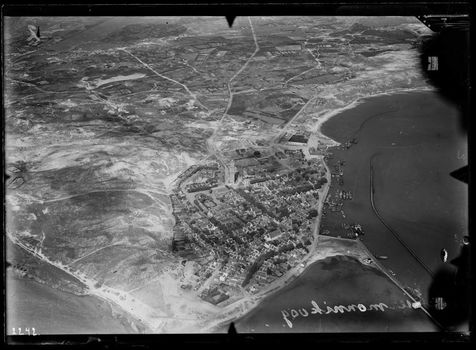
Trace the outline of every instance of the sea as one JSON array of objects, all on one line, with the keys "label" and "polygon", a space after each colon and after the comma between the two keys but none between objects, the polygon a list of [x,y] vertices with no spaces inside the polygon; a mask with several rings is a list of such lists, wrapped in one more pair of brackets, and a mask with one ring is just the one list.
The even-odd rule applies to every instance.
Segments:
[{"label": "sea", "polygon": [[27,278],[20,278],[11,273],[7,273],[6,286],[6,335],[11,335],[29,332],[41,335],[82,334],[124,334],[137,332],[123,314],[104,301],[93,296],[80,296],[55,289]]},{"label": "sea", "polygon": [[[467,136],[461,128],[458,109],[432,92],[410,92],[367,98],[354,108],[345,111],[326,122],[321,129],[324,134],[339,142],[355,139],[356,143],[349,148],[342,147],[333,149],[329,167],[339,161],[344,161],[343,185],[333,181],[330,192],[340,189],[352,191],[353,199],[344,204],[345,218],[329,215],[323,219],[321,228],[329,228],[331,236],[341,235],[341,222],[360,223],[366,233],[360,238],[374,255],[387,257],[382,263],[405,286],[412,288],[424,301],[433,278],[377,218],[370,205],[369,162],[373,158],[374,172],[375,204],[387,224],[393,228],[433,273],[445,264],[449,264],[459,255],[462,237],[467,234],[468,210],[467,186],[449,175],[453,171],[467,164]],[[238,332],[387,332],[435,331],[436,327],[423,312],[410,306],[407,296],[379,270],[346,256],[336,256],[315,262],[290,284],[264,299],[259,305],[234,323]],[[57,290],[28,279],[21,279],[7,274],[7,334],[12,334],[13,330],[33,328],[40,334],[119,334],[135,332],[130,323],[107,303],[92,296],[78,296]],[[448,252],[448,262],[443,264],[439,254],[444,247]]]},{"label": "sea", "polygon": [[[467,164],[467,136],[461,125],[459,110],[434,92],[416,91],[365,98],[354,108],[344,111],[325,122],[322,127],[323,134],[343,144],[351,139],[355,142],[348,148],[344,146],[333,148],[327,165],[331,168],[338,163],[343,164],[343,183],[331,182],[330,193],[340,190],[352,191],[353,199],[344,203],[345,219],[340,212],[323,217],[321,231],[328,229],[331,236],[344,236],[342,222],[362,224],[365,233],[360,238],[373,254],[387,259],[380,261],[395,278],[426,305],[434,274],[459,256],[463,237],[468,231],[468,209],[467,185],[450,176],[451,172]],[[421,310],[394,306],[407,303],[407,297],[381,272],[349,257],[341,256],[315,262],[300,276],[289,285],[264,299],[259,305],[236,322],[237,332],[388,332],[437,331],[435,325]],[[376,216],[370,202],[370,160],[373,164],[375,205],[385,222],[420,259],[415,259]],[[341,308],[342,312],[318,313],[316,306],[325,311],[328,305],[335,311],[335,306],[345,306],[362,304],[365,312],[346,311],[350,308]],[[368,308],[373,303],[383,303],[390,307],[382,311]],[[449,257],[447,264],[441,260],[441,249],[447,249]]]},{"label": "sea", "polygon": [[[332,118],[323,125],[322,130],[324,134],[341,143],[354,139],[357,144],[332,151],[333,158],[327,163],[331,168],[338,162],[344,162],[343,173],[343,186],[334,181],[330,191],[345,190],[353,192],[353,199],[344,203],[345,219],[328,214],[322,223],[322,229],[328,229],[334,235],[342,233],[339,225],[343,222],[361,224],[364,230],[363,242],[374,255],[389,257],[381,263],[393,272],[404,285],[412,288],[425,299],[434,274],[444,265],[441,259],[441,249],[447,249],[449,262],[458,257],[461,251],[463,237],[468,234],[468,189],[466,184],[452,177],[450,173],[468,164],[467,153],[467,135],[461,126],[460,113],[456,107],[443,99],[436,92],[411,92],[367,98],[363,103]],[[379,220],[372,209],[370,199],[370,160],[373,164],[375,206],[386,223],[405,243],[420,261],[416,260],[409,252]]]},{"label": "sea", "polygon": [[[435,330],[435,326],[422,311],[411,307],[411,303],[403,292],[395,285],[380,271],[373,267],[362,264],[354,258],[343,256],[334,256],[314,263],[300,276],[288,285],[274,294],[266,298],[254,309],[236,322],[235,326],[238,333],[301,333],[305,332],[319,333],[352,332],[401,332],[424,331],[430,332]],[[380,304],[381,308],[375,307]]]}]

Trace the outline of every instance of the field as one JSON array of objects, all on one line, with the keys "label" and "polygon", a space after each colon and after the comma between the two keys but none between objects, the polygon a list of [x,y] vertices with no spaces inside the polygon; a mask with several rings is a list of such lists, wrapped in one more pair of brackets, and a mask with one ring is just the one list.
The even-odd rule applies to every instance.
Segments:
[{"label": "field", "polygon": [[[130,313],[128,317],[148,322],[147,331],[202,331],[206,322],[213,322],[221,311],[180,287],[187,284],[181,258],[171,250],[174,221],[169,196],[177,177],[192,166],[239,148],[258,147],[262,149],[275,144],[284,128],[292,134],[303,129],[314,132],[320,114],[345,106],[358,96],[401,88],[414,88],[426,85],[417,71],[418,55],[413,45],[422,27],[414,18],[365,19],[361,18],[288,18],[238,17],[231,29],[222,18],[198,17],[74,17],[6,18],[5,25],[5,86],[4,91],[6,168],[9,176],[6,194],[6,229],[9,239],[8,262],[16,273],[63,291],[79,294],[90,293],[114,301],[115,305]],[[41,38],[29,37],[31,28],[41,29]],[[365,56],[369,40],[378,54]],[[365,27],[354,25],[361,20]]]},{"label": "field", "polygon": [[303,107],[307,100],[295,94],[286,93],[285,91],[275,90],[269,90],[271,91],[266,91],[261,94],[244,94],[234,95],[228,114],[240,116],[247,118],[262,120],[271,124],[283,124],[289,120]]}]

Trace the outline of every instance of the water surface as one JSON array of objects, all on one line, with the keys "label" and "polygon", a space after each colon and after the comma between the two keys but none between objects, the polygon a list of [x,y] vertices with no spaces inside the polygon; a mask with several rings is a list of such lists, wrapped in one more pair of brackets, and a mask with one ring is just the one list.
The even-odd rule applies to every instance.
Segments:
[{"label": "water surface", "polygon": [[7,303],[7,333],[12,334],[13,328],[25,330],[25,328],[35,328],[36,333],[43,334],[119,334],[135,332],[127,320],[118,314],[114,315],[110,305],[104,301],[92,296],[79,296],[54,289],[29,279],[15,277],[8,273],[6,293]]},{"label": "water surface", "polygon": [[[388,332],[435,331],[432,323],[422,311],[402,306],[407,305],[407,297],[384,274],[372,267],[364,265],[354,258],[342,256],[337,256],[318,261],[313,264],[299,277],[290,284],[267,298],[256,308],[235,323],[238,332]],[[327,306],[334,307],[340,305],[362,305],[369,310],[369,305],[377,303],[384,303],[390,308],[384,308],[384,311],[353,311],[341,313],[317,314],[311,314],[313,300],[324,312]],[[294,319],[287,317],[292,322],[292,329],[283,316],[282,310],[291,315],[293,309],[301,312],[304,307],[309,314],[307,317],[299,316]]]},{"label": "water surface", "polygon": [[405,285],[416,289],[426,298],[432,278],[422,265],[418,263],[378,219],[372,209],[370,202],[370,161],[373,156],[374,175],[375,205],[386,223],[402,238],[431,272],[436,272],[441,266],[440,252],[444,248],[449,252],[449,261],[459,256],[462,238],[467,232],[468,211],[467,185],[451,177],[451,172],[467,164],[467,142],[465,134],[460,130],[459,111],[453,106],[442,100],[437,94],[429,92],[413,92],[368,98],[360,105],[332,118],[324,124],[322,130],[324,134],[340,142],[345,142],[354,138],[359,142],[348,149],[335,149],[329,164],[330,168],[338,161],[345,161],[342,187],[334,180],[330,192],[340,189],[349,190],[353,192],[353,200],[344,203],[345,220],[340,214],[329,213],[323,221],[323,229],[329,229],[332,235],[342,234],[341,222],[362,224],[365,231],[363,242],[376,255],[385,255],[389,258],[382,263],[394,272],[399,280]]}]

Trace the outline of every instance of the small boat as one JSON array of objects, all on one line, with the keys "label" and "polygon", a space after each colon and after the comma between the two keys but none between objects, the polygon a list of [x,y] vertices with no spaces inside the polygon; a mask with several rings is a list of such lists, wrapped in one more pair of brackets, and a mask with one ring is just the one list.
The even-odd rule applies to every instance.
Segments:
[{"label": "small boat", "polygon": [[421,302],[417,301],[412,303],[412,308],[415,309],[421,308]]},{"label": "small boat", "polygon": [[440,256],[441,256],[441,260],[445,263],[446,263],[448,257],[448,253],[446,249],[443,248],[441,251]]},{"label": "small boat", "polygon": [[469,236],[465,235],[463,238],[463,244],[465,245],[469,245]]},{"label": "small boat", "polygon": [[378,256],[377,255],[377,259],[381,260],[385,260],[388,259],[388,256],[382,255]]}]

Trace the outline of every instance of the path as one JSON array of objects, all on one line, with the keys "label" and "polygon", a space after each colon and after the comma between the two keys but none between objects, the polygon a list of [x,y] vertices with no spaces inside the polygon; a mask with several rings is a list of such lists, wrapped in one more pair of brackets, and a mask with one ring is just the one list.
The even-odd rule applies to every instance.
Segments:
[{"label": "path", "polygon": [[[213,133],[208,140],[207,143],[210,147],[212,147],[214,139],[218,130],[221,129],[224,120],[227,114],[232,102],[233,96],[238,93],[233,93],[231,88],[231,84],[234,79],[247,67],[249,63],[254,57],[260,49],[258,43],[255,33],[253,25],[250,17],[248,17],[248,21],[249,21],[255,46],[255,50],[238,71],[231,77],[227,83],[227,87],[229,96],[227,105],[220,120],[219,119],[218,124]],[[212,152],[216,152],[213,149]]]},{"label": "path", "polygon": [[131,56],[151,71],[156,75],[164,79],[172,82],[179,85],[184,88],[189,95],[203,108],[207,110],[210,110],[200,102],[197,97],[196,94],[192,93],[188,87],[184,84],[175,80],[164,75],[163,75],[155,70],[148,64],[141,60],[140,58],[133,54],[131,52],[124,48],[120,48],[117,50],[120,50],[130,55]]},{"label": "path", "polygon": [[285,133],[290,124],[296,120],[309,105],[311,103],[317,98],[317,96],[313,96],[315,97],[310,98],[296,114],[288,121],[282,126],[281,131],[282,132],[278,133],[275,137],[274,136],[271,142],[276,143]]},{"label": "path", "polygon": [[107,245],[94,250],[84,255],[69,263],[67,266],[70,266],[87,257],[91,255],[96,253],[96,252],[100,251],[109,247],[121,245],[124,243],[118,242],[110,244]]}]

